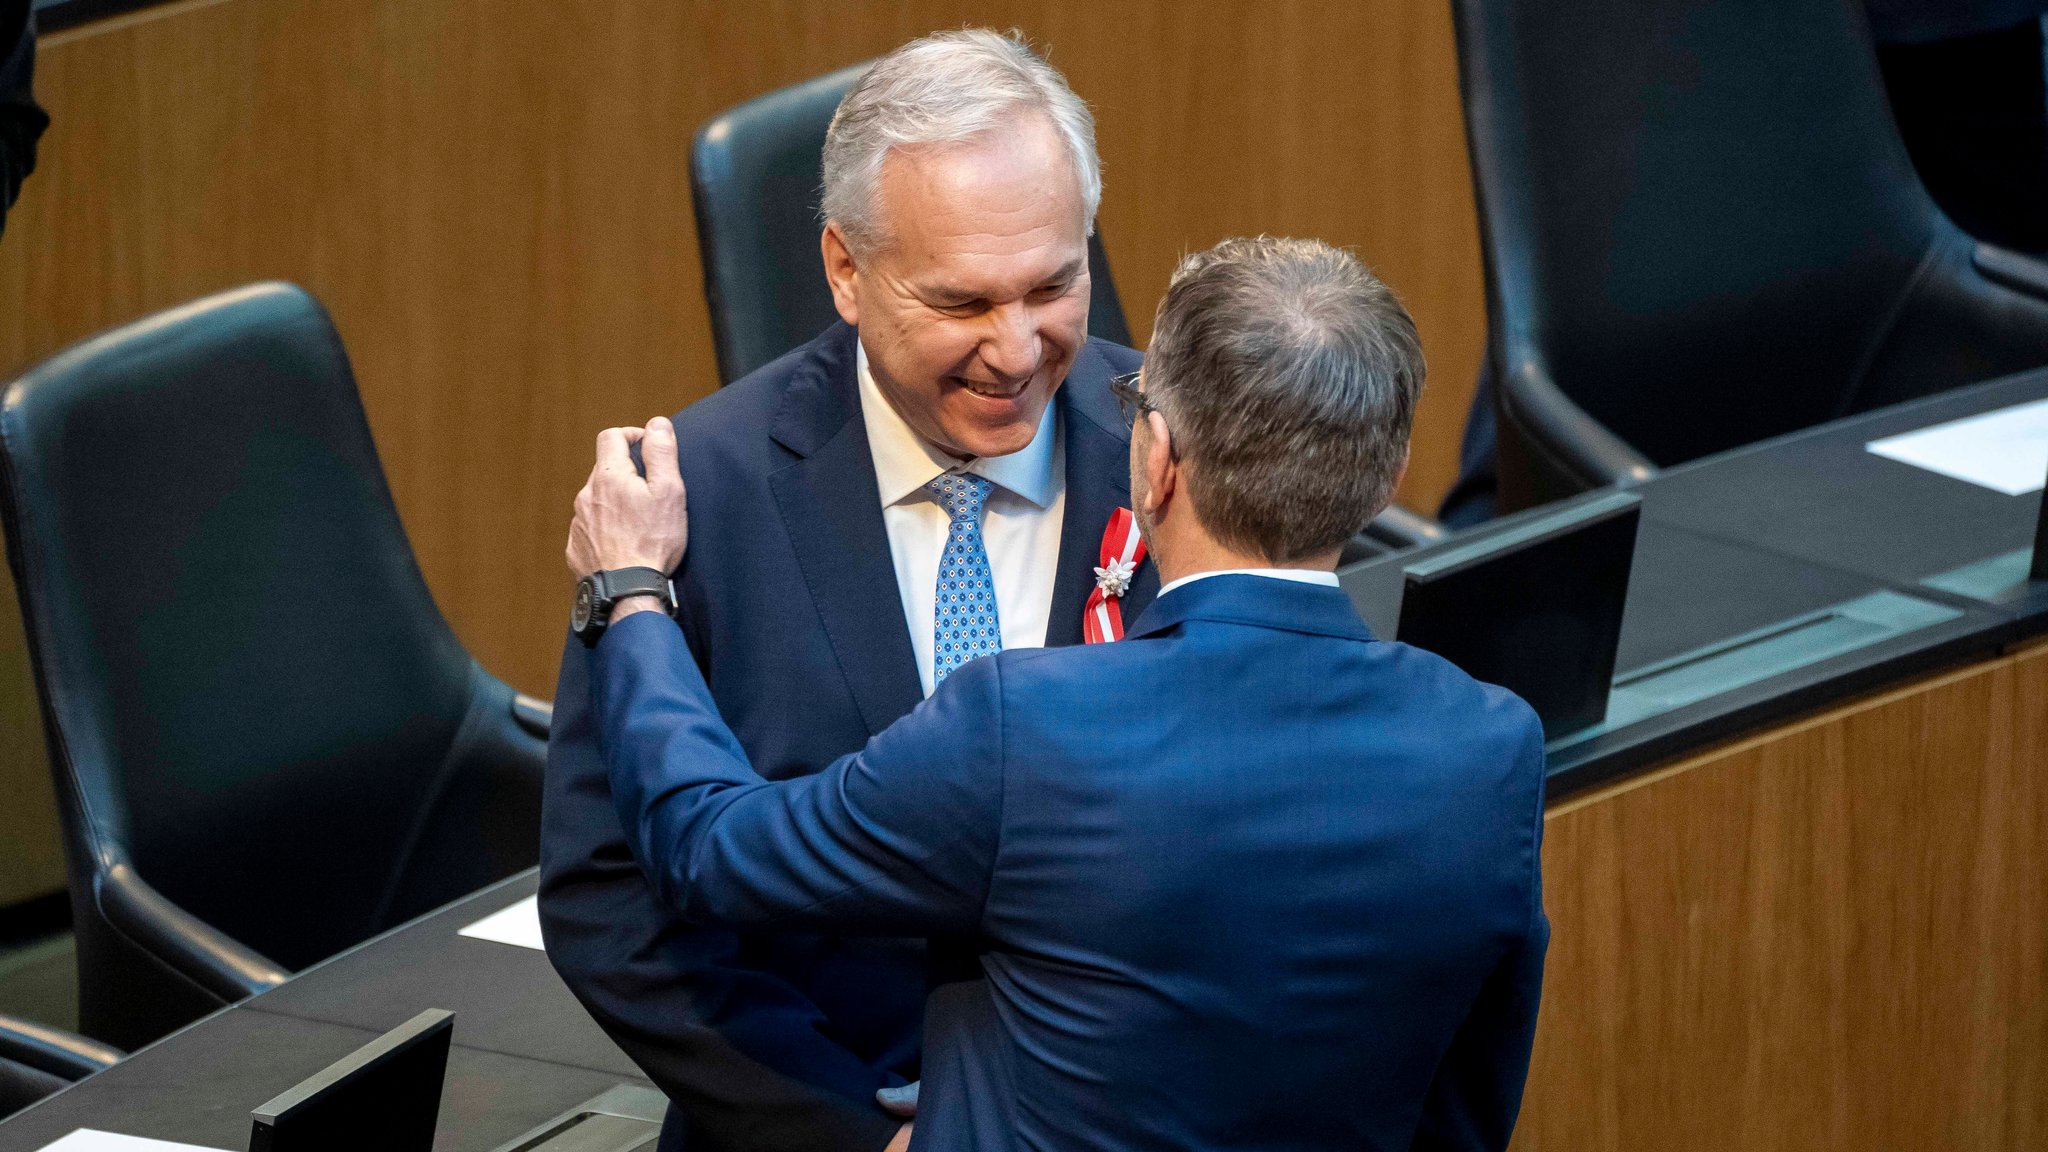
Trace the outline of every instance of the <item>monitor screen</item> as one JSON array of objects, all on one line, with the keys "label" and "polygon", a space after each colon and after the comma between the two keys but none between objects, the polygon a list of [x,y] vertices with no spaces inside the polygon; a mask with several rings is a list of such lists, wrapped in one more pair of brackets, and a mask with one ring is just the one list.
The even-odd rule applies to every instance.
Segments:
[{"label": "monitor screen", "polygon": [[250,1152],[358,1152],[367,1148],[387,1152],[431,1152],[452,1030],[453,1013],[430,1009],[254,1110]]},{"label": "monitor screen", "polygon": [[2037,516],[2036,529],[2029,574],[2030,578],[2036,580],[2048,580],[2048,487],[2044,487]]},{"label": "monitor screen", "polygon": [[1533,706],[1551,739],[1603,721],[1612,679],[1640,512],[1640,497],[1614,492],[1528,521],[1464,545],[1442,549],[1405,567],[1397,639],[1443,656],[1477,679],[1509,688]]}]

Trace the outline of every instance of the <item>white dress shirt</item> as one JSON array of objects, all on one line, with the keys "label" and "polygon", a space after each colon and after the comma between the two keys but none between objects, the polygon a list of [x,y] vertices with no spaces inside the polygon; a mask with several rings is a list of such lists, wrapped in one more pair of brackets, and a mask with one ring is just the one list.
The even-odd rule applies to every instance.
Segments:
[{"label": "white dress shirt", "polygon": [[1015,454],[960,462],[926,442],[888,403],[873,380],[864,347],[857,348],[857,368],[862,414],[873,462],[904,615],[910,633],[923,692],[928,697],[934,689],[935,590],[938,571],[950,527],[949,515],[924,488],[927,483],[948,471],[978,475],[995,485],[983,507],[982,537],[993,580],[1004,649],[1043,647],[1047,635],[1065,502],[1064,445],[1054,404],[1048,404],[1031,444]]},{"label": "white dress shirt", "polygon": [[1185,576],[1172,581],[1161,587],[1155,598],[1162,598],[1179,587],[1207,578],[1228,575],[1247,575],[1339,588],[1340,583],[1334,571],[1313,570],[1293,568],[1279,569],[1268,568],[1262,569],[1245,568],[1204,571]]}]

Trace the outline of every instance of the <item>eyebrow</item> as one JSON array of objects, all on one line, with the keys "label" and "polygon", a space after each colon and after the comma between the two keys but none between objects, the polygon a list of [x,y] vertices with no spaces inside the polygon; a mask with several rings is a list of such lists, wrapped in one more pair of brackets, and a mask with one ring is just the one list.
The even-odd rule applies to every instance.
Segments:
[{"label": "eyebrow", "polygon": [[[932,305],[944,307],[961,305],[983,299],[986,295],[972,290],[937,285],[920,289],[921,293]],[[1085,258],[1077,258],[1064,265],[1032,289],[1068,281],[1078,276],[1087,264]]]}]

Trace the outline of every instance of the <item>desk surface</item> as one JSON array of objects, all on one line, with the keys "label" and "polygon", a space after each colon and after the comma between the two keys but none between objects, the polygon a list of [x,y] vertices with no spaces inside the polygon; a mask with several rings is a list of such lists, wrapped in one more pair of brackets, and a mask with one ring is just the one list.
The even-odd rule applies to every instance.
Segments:
[{"label": "desk surface", "polygon": [[2048,372],[2031,372],[1882,410],[1733,451],[1669,471],[1643,486],[1646,517],[1812,563],[1848,569],[1881,581],[1906,586],[1994,554],[2031,546],[2041,492],[2010,496],[1867,452],[1867,442],[2047,397]]},{"label": "desk surface", "polygon": [[134,1054],[119,1065],[0,1123],[0,1152],[31,1152],[77,1128],[93,1128],[238,1152],[248,1146],[250,1110],[425,1008],[447,1008],[457,1014],[435,1148],[444,1152],[484,1152],[619,1083],[647,1083],[581,1009],[540,951],[458,936],[459,929],[535,892],[537,875],[527,871],[309,969],[269,993],[212,1015]]},{"label": "desk surface", "polygon": [[525,1059],[538,1059],[638,1080],[639,1070],[585,1012],[539,950],[459,936],[459,929],[535,893],[537,877],[528,871],[326,961],[245,1004],[250,1010],[381,1032],[398,1026],[425,1008],[442,1008],[456,1013],[454,1042],[467,1048]]},{"label": "desk surface", "polygon": [[[2048,587],[2026,588],[2003,602],[1972,598],[1924,581],[2031,545],[2041,493],[2009,496],[1868,453],[1867,441],[2047,397],[2048,370],[2003,379],[1845,420],[1685,465],[1632,489],[1643,498],[1642,520],[1617,659],[1617,681],[1762,630],[1880,593],[1904,596],[1951,617],[1582,738],[1554,743],[1550,752],[1552,798],[1605,782],[1677,755],[1935,668],[1985,656],[2048,628]],[[1395,636],[1405,565],[1556,511],[1555,505],[1495,522],[1441,544],[1355,565],[1339,575],[1376,635]]]}]

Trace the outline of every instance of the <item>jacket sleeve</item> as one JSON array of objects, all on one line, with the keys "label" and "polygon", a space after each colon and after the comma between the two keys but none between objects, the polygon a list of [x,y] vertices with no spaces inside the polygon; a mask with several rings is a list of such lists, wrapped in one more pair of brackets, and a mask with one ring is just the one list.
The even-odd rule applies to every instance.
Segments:
[{"label": "jacket sleeve", "polygon": [[4,222],[5,209],[12,207],[22,183],[35,167],[38,141],[48,123],[48,117],[34,101],[32,87],[35,35],[29,0],[0,0],[0,222]]},{"label": "jacket sleeve", "polygon": [[656,612],[621,620],[592,653],[598,739],[626,837],[660,899],[694,922],[752,929],[783,928],[897,935],[963,934],[978,928],[993,864],[1002,801],[998,661],[979,661],[953,673],[931,699],[867,744],[815,775],[771,783],[757,776],[720,715],[680,630]]},{"label": "jacket sleeve", "polygon": [[1432,1083],[1412,1147],[1420,1151],[1497,1152],[1507,1148],[1519,1112],[1536,1029],[1545,958],[1551,929],[1542,905],[1540,849],[1542,828],[1544,759],[1541,728],[1530,713],[1512,779],[1519,785],[1506,800],[1526,821],[1516,851],[1524,858],[1526,930],[1513,942],[1484,981],[1472,1009],[1455,1034]]},{"label": "jacket sleeve", "polygon": [[730,931],[686,925],[658,903],[622,838],[596,742],[588,683],[589,655],[579,641],[567,636],[555,702],[542,816],[540,914],[548,958],[588,1012],[688,1119],[690,1152],[880,1152],[901,1125],[873,1103],[874,1090],[902,1080],[842,1045],[826,1015],[796,986],[744,964],[739,939]]}]

